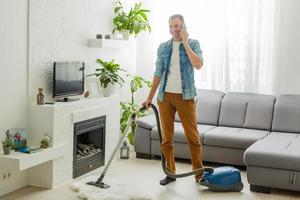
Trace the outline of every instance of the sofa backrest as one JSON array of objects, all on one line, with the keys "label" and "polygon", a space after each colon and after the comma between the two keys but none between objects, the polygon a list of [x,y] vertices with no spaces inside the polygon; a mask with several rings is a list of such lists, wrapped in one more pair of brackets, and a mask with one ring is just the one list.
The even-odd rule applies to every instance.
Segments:
[{"label": "sofa backrest", "polygon": [[[196,107],[197,123],[201,124],[216,125],[218,124],[219,115],[220,111],[221,103],[222,99],[225,94],[222,92],[215,90],[202,89],[198,89],[197,92],[196,103]],[[175,121],[180,121],[180,120],[177,113],[176,112]]]},{"label": "sofa backrest", "polygon": [[249,128],[265,130],[270,130],[271,128],[272,119],[274,107],[275,97],[270,95],[259,94],[251,93],[246,93],[230,92],[225,95],[222,101],[220,114],[219,121],[219,126],[227,126]]},{"label": "sofa backrest", "polygon": [[282,95],[278,97],[277,98],[274,109],[274,114],[272,124],[272,131],[287,132],[300,133],[300,95]]},{"label": "sofa backrest", "polygon": [[201,124],[218,125],[218,121],[220,112],[221,104],[223,98],[225,94],[223,92],[215,90],[198,89],[197,92],[196,115],[197,113],[197,123]]}]

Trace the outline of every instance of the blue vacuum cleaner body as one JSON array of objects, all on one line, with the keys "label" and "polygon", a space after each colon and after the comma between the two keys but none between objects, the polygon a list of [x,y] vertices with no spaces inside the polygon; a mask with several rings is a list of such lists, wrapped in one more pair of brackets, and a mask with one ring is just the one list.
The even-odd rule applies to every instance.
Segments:
[{"label": "blue vacuum cleaner body", "polygon": [[243,184],[241,180],[241,176],[239,170],[233,167],[227,166],[223,166],[225,167],[221,167],[215,168],[213,172],[204,172],[204,174],[202,178],[199,182],[199,184],[207,187],[212,191],[231,191],[240,192],[243,188]]}]

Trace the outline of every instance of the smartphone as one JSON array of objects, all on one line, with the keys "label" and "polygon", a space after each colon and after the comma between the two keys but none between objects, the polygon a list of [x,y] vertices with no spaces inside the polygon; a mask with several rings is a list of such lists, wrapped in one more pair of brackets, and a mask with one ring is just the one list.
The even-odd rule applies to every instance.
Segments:
[{"label": "smartphone", "polygon": [[181,26],[181,29],[186,31],[187,27],[186,29],[186,26],[184,22]]}]

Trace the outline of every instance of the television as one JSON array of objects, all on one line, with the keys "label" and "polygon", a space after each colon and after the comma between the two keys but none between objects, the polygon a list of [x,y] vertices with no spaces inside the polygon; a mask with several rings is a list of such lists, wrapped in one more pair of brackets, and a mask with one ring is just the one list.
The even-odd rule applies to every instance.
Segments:
[{"label": "television", "polygon": [[54,62],[53,67],[53,98],[54,98],[58,101],[66,101],[79,100],[77,99],[69,99],[68,96],[82,95],[84,91],[84,74],[85,64],[81,62]]}]

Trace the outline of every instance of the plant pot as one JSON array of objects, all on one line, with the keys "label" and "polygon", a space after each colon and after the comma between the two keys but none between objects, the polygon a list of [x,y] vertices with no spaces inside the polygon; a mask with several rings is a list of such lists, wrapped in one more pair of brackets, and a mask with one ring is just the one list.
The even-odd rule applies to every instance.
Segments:
[{"label": "plant pot", "polygon": [[124,41],[125,40],[129,40],[130,38],[130,32],[129,31],[126,31],[122,32],[122,33]]},{"label": "plant pot", "polygon": [[11,147],[3,147],[4,156],[5,155],[9,155],[11,150]]},{"label": "plant pot", "polygon": [[106,88],[102,88],[103,95],[104,97],[108,97],[114,95],[116,92],[116,85],[110,84],[108,84]]},{"label": "plant pot", "polygon": [[112,39],[123,39],[123,35],[118,31],[115,31],[112,36]]}]

